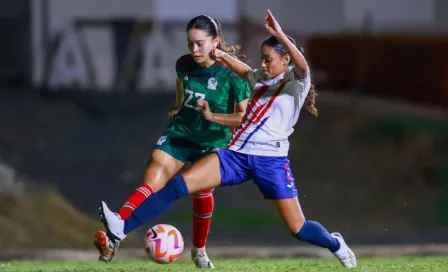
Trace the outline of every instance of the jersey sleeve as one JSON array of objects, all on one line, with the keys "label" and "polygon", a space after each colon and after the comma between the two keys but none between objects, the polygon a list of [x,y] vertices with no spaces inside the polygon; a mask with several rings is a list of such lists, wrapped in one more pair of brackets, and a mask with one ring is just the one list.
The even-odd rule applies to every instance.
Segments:
[{"label": "jersey sleeve", "polygon": [[233,94],[235,97],[237,103],[239,103],[244,100],[250,97],[250,94],[251,90],[249,85],[246,81],[241,78],[237,76],[234,76],[232,80],[232,84],[231,86]]},{"label": "jersey sleeve", "polygon": [[251,89],[255,86],[260,78],[260,73],[259,69],[255,69],[250,71],[249,71],[247,75],[247,78]]},{"label": "jersey sleeve", "polygon": [[184,66],[180,60],[179,58],[176,62],[176,73],[178,78],[182,79],[185,75],[183,67]]},{"label": "jersey sleeve", "polygon": [[175,66],[177,77],[182,79],[183,78],[184,78],[188,69],[189,61],[191,58],[191,56],[189,55],[185,55],[181,57],[176,61],[176,66]]}]

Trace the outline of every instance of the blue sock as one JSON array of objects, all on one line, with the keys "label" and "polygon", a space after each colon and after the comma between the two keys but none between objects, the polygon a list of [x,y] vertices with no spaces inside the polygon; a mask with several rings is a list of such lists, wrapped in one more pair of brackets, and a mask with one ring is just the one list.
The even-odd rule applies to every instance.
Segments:
[{"label": "blue sock", "polygon": [[144,224],[150,220],[162,214],[170,208],[174,204],[176,200],[188,195],[188,190],[186,186],[185,182],[182,176],[178,175],[169,181],[165,187],[156,193],[149,196],[138,208],[134,210],[131,216],[126,220],[125,219],[124,233],[127,234]]},{"label": "blue sock", "polygon": [[340,244],[338,240],[330,235],[330,234],[319,222],[306,220],[303,226],[299,232],[295,236],[298,240],[302,241],[306,241],[311,244],[325,248],[328,248],[331,252],[335,252],[340,249]]}]

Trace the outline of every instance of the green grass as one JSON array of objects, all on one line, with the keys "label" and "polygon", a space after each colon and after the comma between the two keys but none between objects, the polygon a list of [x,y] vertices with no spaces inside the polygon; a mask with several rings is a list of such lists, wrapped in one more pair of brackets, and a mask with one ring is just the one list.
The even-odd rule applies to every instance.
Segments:
[{"label": "green grass", "polygon": [[[169,265],[159,265],[146,261],[128,261],[124,262],[115,262],[107,265],[99,262],[81,262],[77,263],[71,262],[64,263],[60,262],[14,262],[7,266],[0,262],[0,271],[66,271],[90,271],[94,272],[103,271],[187,271],[197,271],[191,262],[182,261]],[[270,271],[348,271],[333,259],[326,260],[316,259],[279,259],[257,260],[244,259],[240,260],[215,260],[216,271],[261,271],[265,272]],[[362,271],[366,272],[375,271],[448,271],[448,258],[439,257],[435,258],[430,257],[422,258],[402,258],[380,259],[362,259],[358,261],[358,268],[350,271]]]}]

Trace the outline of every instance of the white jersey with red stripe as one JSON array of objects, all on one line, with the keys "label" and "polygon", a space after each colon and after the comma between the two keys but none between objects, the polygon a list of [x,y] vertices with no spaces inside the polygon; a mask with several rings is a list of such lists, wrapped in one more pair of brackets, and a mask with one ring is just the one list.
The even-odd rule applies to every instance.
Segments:
[{"label": "white jersey with red stripe", "polygon": [[289,144],[288,137],[293,133],[295,124],[298,120],[300,111],[311,86],[310,73],[308,69],[307,77],[303,79],[298,79],[291,68],[290,71],[270,80],[264,81],[260,70],[249,71],[248,78],[252,90],[247,109],[242,124],[234,133],[227,147],[229,149],[238,152],[252,155],[267,156],[287,156],[289,149]]}]

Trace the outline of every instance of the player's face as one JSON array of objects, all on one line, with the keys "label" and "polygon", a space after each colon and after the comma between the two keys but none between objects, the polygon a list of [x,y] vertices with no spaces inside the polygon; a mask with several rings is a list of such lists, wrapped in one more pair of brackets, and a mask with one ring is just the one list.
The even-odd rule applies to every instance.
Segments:
[{"label": "player's face", "polygon": [[213,39],[207,32],[197,29],[192,29],[188,30],[187,35],[187,39],[189,51],[196,63],[203,63],[209,61],[210,59],[209,55],[212,49],[216,48],[218,44],[218,38]]},{"label": "player's face", "polygon": [[275,51],[272,47],[265,45],[261,49],[261,67],[265,77],[268,79],[274,78],[283,73],[289,70],[289,55],[282,56]]}]

